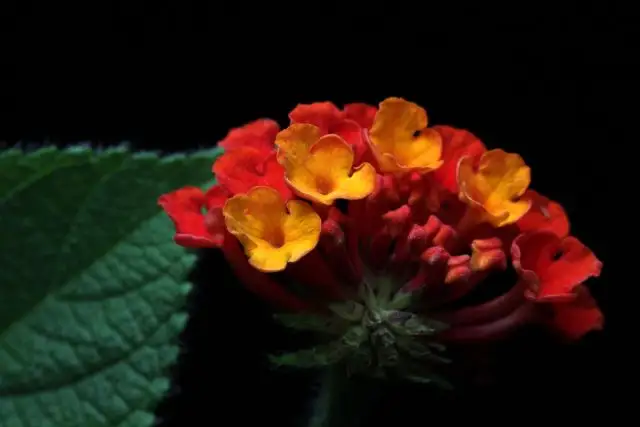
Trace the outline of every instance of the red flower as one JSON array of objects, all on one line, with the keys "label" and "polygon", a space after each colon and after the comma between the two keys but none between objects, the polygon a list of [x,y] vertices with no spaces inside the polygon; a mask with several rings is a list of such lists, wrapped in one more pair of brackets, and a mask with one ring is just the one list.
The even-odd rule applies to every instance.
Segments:
[{"label": "red flower", "polygon": [[434,126],[433,129],[437,131],[441,136],[443,149],[442,154],[443,165],[433,172],[435,179],[447,190],[455,194],[458,194],[457,173],[457,168],[460,159],[467,156],[474,158],[479,158],[486,150],[484,144],[476,137],[471,133],[462,129],[458,129],[448,126]]},{"label": "red flower", "polygon": [[551,327],[562,334],[567,338],[571,340],[577,340],[587,333],[593,330],[600,330],[603,326],[603,314],[599,309],[595,301],[585,286],[578,286],[575,291],[576,299],[568,303],[552,304],[553,311],[552,316],[548,321]]},{"label": "red flower", "polygon": [[602,264],[589,249],[573,237],[561,238],[548,230],[521,234],[513,243],[512,248],[513,265],[526,285],[525,296],[532,301],[550,304],[552,311],[550,318],[546,319],[553,328],[570,338],[577,339],[589,331],[602,327],[602,314],[595,303],[588,290],[583,284],[588,278],[599,276]]},{"label": "red flower", "polygon": [[523,217],[518,220],[517,225],[521,232],[534,230],[541,231],[549,231],[561,238],[569,235],[569,221],[563,208],[559,203],[554,202],[532,190],[528,190],[522,198],[531,200],[532,204],[530,209]]},{"label": "red flower", "polygon": [[264,152],[251,147],[236,149],[223,155],[213,164],[213,172],[221,185],[233,195],[247,192],[252,188],[258,186],[269,186],[278,190],[285,201],[293,196],[285,181],[284,170],[277,160],[275,151]]},{"label": "red flower", "polygon": [[250,147],[262,152],[269,152],[273,150],[274,143],[276,134],[279,132],[279,125],[275,121],[268,119],[260,119],[243,126],[231,130],[227,135],[219,144],[227,152],[243,148]]},{"label": "red flower", "polygon": [[521,234],[513,243],[512,250],[513,264],[520,277],[528,283],[527,297],[535,301],[561,301],[572,300],[576,298],[574,291],[576,287],[591,277],[599,276],[602,264],[589,249],[574,237],[560,238],[548,230]]},{"label": "red flower", "polygon": [[188,186],[163,195],[159,198],[158,203],[166,212],[175,225],[176,231],[174,239],[178,245],[192,248],[215,247],[221,247],[226,230],[221,209],[229,195],[221,186],[213,186],[205,194],[200,188]]},{"label": "red flower", "polygon": [[366,129],[370,129],[373,123],[375,116],[377,112],[377,108],[363,103],[352,103],[344,106],[343,111],[345,118],[352,120],[358,123],[362,128]]}]

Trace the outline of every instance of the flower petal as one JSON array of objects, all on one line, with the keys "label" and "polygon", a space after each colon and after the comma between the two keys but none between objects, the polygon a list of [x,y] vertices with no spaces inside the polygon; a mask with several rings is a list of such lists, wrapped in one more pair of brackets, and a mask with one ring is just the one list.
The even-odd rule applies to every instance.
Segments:
[{"label": "flower petal", "polygon": [[308,253],[315,248],[318,242],[322,226],[321,219],[311,206],[303,201],[292,200],[287,203],[287,207],[289,214],[286,218],[283,226],[286,245],[290,257],[289,262],[295,262],[299,260]]},{"label": "flower petal", "polygon": [[369,129],[372,127],[376,113],[377,113],[377,108],[373,106],[363,103],[352,103],[344,106],[343,110],[345,117],[354,121],[358,123],[362,128]]},{"label": "flower petal", "polygon": [[[377,158],[381,172],[393,172],[411,170],[427,171],[437,169],[443,163],[440,159],[442,148],[442,141],[439,133],[431,129],[426,129],[427,123],[426,111],[417,105],[400,98],[388,98],[380,104],[369,134],[369,139],[372,151]],[[420,131],[420,135],[414,136],[416,131]]]},{"label": "flower petal", "polygon": [[311,124],[293,124],[277,134],[275,143],[278,148],[278,160],[282,163],[285,156],[297,159],[304,159],[307,155],[310,148],[322,135],[320,128]]},{"label": "flower petal", "polygon": [[218,158],[213,167],[213,172],[220,183],[224,187],[232,194],[237,194],[244,193],[257,186],[269,186],[277,189],[285,200],[291,198],[291,193],[286,184],[284,178],[284,170],[277,160],[274,151],[267,154],[251,147],[237,149],[224,154]]},{"label": "flower petal", "polygon": [[570,227],[568,219],[564,209],[559,203],[554,202],[532,190],[527,190],[522,199],[531,200],[531,208],[523,217],[518,220],[517,225],[521,232],[537,230],[541,231],[544,230],[549,231],[562,238],[568,235]]},{"label": "flower petal", "polygon": [[459,160],[463,157],[469,157],[474,160],[479,158],[486,150],[484,144],[474,135],[466,130],[458,129],[448,126],[435,126],[432,128],[441,135],[442,141],[442,155],[443,165],[434,172],[434,177],[444,188],[453,193],[458,193],[458,187],[456,173]]},{"label": "flower petal", "polygon": [[255,187],[246,194],[238,194],[227,201],[223,209],[223,213],[226,226],[230,233],[236,236],[242,244],[249,259],[249,263],[257,269],[264,272],[272,272],[284,270],[288,262],[295,262],[315,247],[319,239],[321,224],[320,218],[312,208],[300,201],[291,201],[286,205],[292,211],[288,213],[281,195],[275,189],[268,187]]},{"label": "flower petal", "polygon": [[321,134],[325,134],[332,131],[330,130],[334,125],[343,119],[343,114],[332,102],[318,102],[317,103],[307,104],[299,104],[289,113],[289,117],[292,123],[304,123],[316,125],[320,130]]},{"label": "flower petal", "polygon": [[230,195],[228,191],[223,187],[219,185],[214,185],[208,189],[204,196],[205,201],[205,205],[208,210],[216,208],[222,208]]},{"label": "flower petal", "polygon": [[224,228],[216,227],[205,222],[205,214],[202,212],[205,205],[205,194],[198,187],[185,187],[163,195],[158,200],[158,204],[163,208],[174,224],[176,231],[174,238],[175,242],[181,246],[193,248],[216,247],[220,247],[222,243],[224,234]]},{"label": "flower petal", "polygon": [[241,127],[232,129],[227,135],[219,144],[222,147],[228,152],[241,148],[250,147],[254,148],[262,152],[268,152],[273,149],[275,138],[279,130],[279,126],[277,122],[269,119],[259,119]]},{"label": "flower petal", "polygon": [[514,266],[522,278],[528,282],[529,286],[526,296],[532,300],[541,301],[563,301],[575,299],[575,289],[590,277],[595,277],[599,276],[602,264],[589,249],[572,236],[561,239],[553,233],[548,231],[523,233],[515,239],[512,245],[512,256]]},{"label": "flower petal", "polygon": [[365,162],[351,175],[354,158],[353,150],[343,139],[336,135],[330,134],[319,139],[310,149],[307,157],[303,159],[287,157],[285,161],[286,178],[288,182],[301,196],[325,205],[331,205],[335,199],[355,200],[364,198],[372,192],[375,187],[376,176],[374,167]]},{"label": "flower petal", "polygon": [[565,337],[575,340],[579,339],[587,333],[593,330],[600,330],[603,326],[603,315],[593,298],[586,287],[580,286],[577,290],[577,298],[569,302],[554,303],[553,306],[554,313],[551,324],[554,329],[562,333]]},{"label": "flower petal", "polygon": [[496,227],[504,226],[515,222],[527,213],[531,205],[531,200],[516,200],[526,191],[530,181],[530,170],[519,155],[508,153],[498,149],[485,152],[480,159],[478,167],[474,169],[474,159],[470,157],[463,157],[459,162],[457,170],[457,178],[460,198],[472,206],[482,210],[487,220]]}]

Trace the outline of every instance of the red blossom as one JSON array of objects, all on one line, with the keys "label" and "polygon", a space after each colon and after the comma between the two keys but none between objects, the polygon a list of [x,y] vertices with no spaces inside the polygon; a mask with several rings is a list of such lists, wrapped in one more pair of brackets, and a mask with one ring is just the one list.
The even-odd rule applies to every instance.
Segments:
[{"label": "red blossom", "polygon": [[532,204],[530,209],[516,224],[521,232],[536,230],[539,231],[549,231],[562,238],[569,234],[569,222],[565,211],[561,205],[532,190],[529,190],[525,193],[524,198],[531,200]]},{"label": "red blossom", "polygon": [[479,158],[486,150],[484,144],[470,132],[462,129],[458,129],[448,126],[434,126],[433,128],[441,135],[443,152],[442,153],[443,165],[434,172],[434,177],[445,189],[454,194],[458,194],[457,173],[457,168],[459,160],[463,157],[468,156],[475,158]]},{"label": "red blossom", "polygon": [[165,211],[173,222],[176,229],[174,239],[179,245],[192,248],[215,247],[221,247],[225,232],[225,227],[221,212],[221,208],[228,197],[226,190],[219,186],[214,186],[205,193],[200,188],[188,186],[163,195],[159,198],[158,203]]},{"label": "red blossom", "polygon": [[362,128],[366,129],[370,129],[372,125],[377,111],[376,107],[363,103],[352,103],[344,106],[343,111],[346,118],[354,121],[358,123]]},{"label": "red blossom", "polygon": [[602,329],[603,325],[603,315],[589,291],[585,286],[579,286],[574,291],[577,299],[567,302],[552,303],[551,306],[553,310],[552,317],[547,321],[552,329],[558,332],[570,340],[577,340],[590,331]]},{"label": "red blossom", "polygon": [[243,148],[250,147],[256,149],[261,152],[267,153],[273,150],[275,138],[279,130],[279,126],[277,122],[269,119],[260,119],[240,127],[232,129],[227,135],[219,144],[227,152]]},{"label": "red blossom", "polygon": [[529,299],[540,302],[549,301],[564,301],[576,299],[575,289],[589,278],[599,276],[602,264],[589,249],[574,237],[561,238],[549,231],[536,231],[522,234],[513,242],[512,251],[513,264],[521,279],[526,281],[528,285],[526,295]]},{"label": "red blossom", "polygon": [[258,186],[268,186],[277,189],[285,201],[293,196],[285,181],[283,167],[277,162],[275,150],[265,154],[265,153],[253,148],[248,147],[238,149],[224,154],[214,163],[213,172],[221,185],[234,195],[247,192],[252,188]]}]

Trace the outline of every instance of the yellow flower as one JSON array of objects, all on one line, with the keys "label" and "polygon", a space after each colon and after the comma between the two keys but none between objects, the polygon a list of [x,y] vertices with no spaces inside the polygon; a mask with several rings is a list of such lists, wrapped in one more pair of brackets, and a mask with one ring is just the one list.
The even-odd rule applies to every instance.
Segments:
[{"label": "yellow flower", "polygon": [[249,263],[258,270],[265,272],[274,272],[284,270],[287,264],[295,262],[314,249],[318,242],[321,228],[321,219],[309,204],[298,200],[290,200],[285,204],[278,191],[270,187],[255,187],[245,194],[238,194],[227,200],[223,208],[223,214],[226,226],[229,232],[237,237],[244,247]]},{"label": "yellow flower", "polygon": [[475,208],[482,212],[483,219],[489,222],[495,227],[499,227],[513,223],[525,215],[530,208],[531,204],[530,200],[519,200],[530,184],[530,169],[519,155],[497,149],[485,152],[481,157],[477,169],[475,168],[471,157],[465,157],[461,159],[458,166],[457,177],[460,199]]},{"label": "yellow flower", "polygon": [[[391,97],[381,102],[369,134],[370,146],[378,162],[381,171],[387,173],[391,172],[414,171],[426,172],[437,169],[441,166],[442,141],[439,132],[427,128],[428,121],[426,111],[417,105],[400,98]],[[416,137],[415,132],[420,132]]]},{"label": "yellow flower", "polygon": [[275,140],[279,148],[279,158],[285,169],[285,178],[287,182],[300,196],[324,205],[330,205],[337,199],[355,200],[365,198],[375,189],[376,175],[374,167],[368,163],[363,163],[353,170],[354,154],[352,147],[338,135],[330,134],[320,137],[320,131],[316,126],[309,124],[295,124],[281,132]]}]

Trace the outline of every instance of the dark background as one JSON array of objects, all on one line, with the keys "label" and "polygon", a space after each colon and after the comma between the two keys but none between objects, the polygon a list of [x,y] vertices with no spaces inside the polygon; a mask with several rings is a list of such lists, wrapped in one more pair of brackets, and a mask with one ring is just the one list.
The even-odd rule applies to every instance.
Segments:
[{"label": "dark background", "polygon": [[[612,308],[623,298],[619,287],[632,284],[615,266],[631,242],[626,226],[633,218],[633,191],[624,191],[635,158],[638,87],[638,52],[632,31],[636,16],[611,2],[554,3],[518,2],[518,6],[474,6],[463,3],[407,2],[299,2],[292,6],[238,2],[89,2],[74,4],[19,2],[0,2],[0,141],[10,144],[20,141],[71,143],[83,141],[106,144],[129,140],[133,148],[171,152],[211,146],[224,137],[228,129],[260,117],[271,117],[286,125],[288,112],[298,103],[329,100],[339,105],[350,102],[378,103],[387,96],[402,96],[426,107],[432,124],[448,124],[469,129],[489,146],[519,152],[533,169],[533,188],[564,204],[571,219],[573,232],[605,262],[601,279],[589,283],[607,318],[606,329],[573,346],[559,346],[542,337],[519,337],[497,354],[497,382],[484,388],[470,386],[447,396],[413,387],[395,387],[377,408],[380,425],[403,421],[419,423],[462,421],[486,422],[570,418],[575,422],[618,411],[622,386],[628,387],[628,353],[619,339],[626,312]],[[266,307],[235,285],[218,256],[206,253],[193,277],[197,285],[189,307],[193,315],[183,338],[184,353],[175,372],[175,388],[158,411],[165,426],[268,423],[293,426],[305,412],[313,376],[297,373],[271,373],[264,355],[291,344],[291,337],[272,324]]]}]

